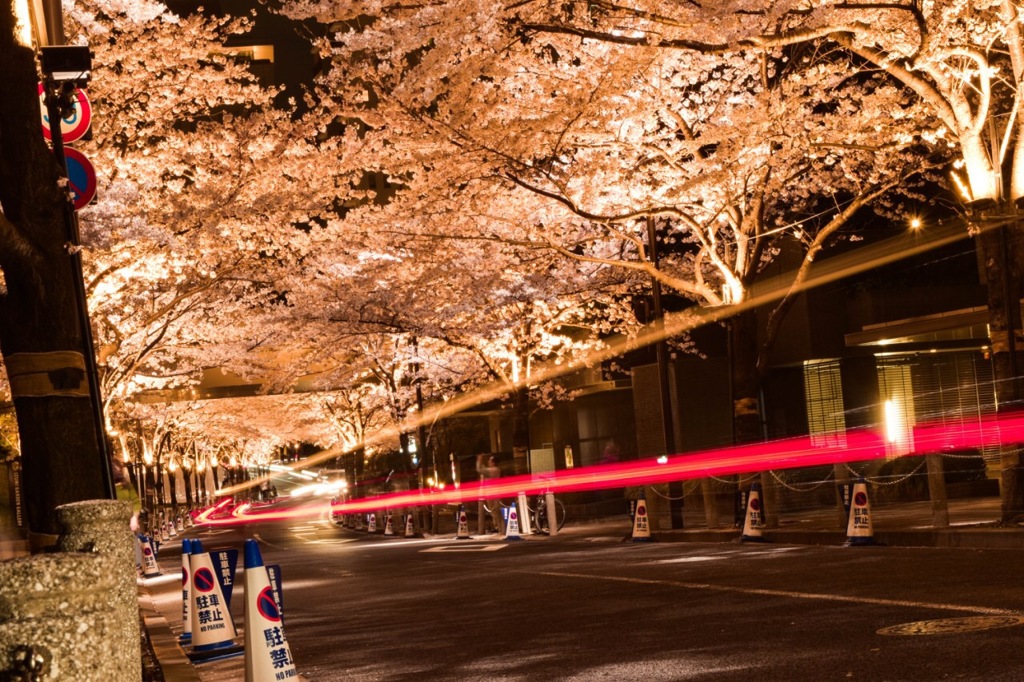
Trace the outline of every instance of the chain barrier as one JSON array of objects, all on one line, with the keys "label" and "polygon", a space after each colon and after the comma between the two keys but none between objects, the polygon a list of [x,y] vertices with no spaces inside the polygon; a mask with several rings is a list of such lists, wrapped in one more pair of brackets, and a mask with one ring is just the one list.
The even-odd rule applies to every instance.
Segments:
[{"label": "chain barrier", "polygon": [[759,475],[755,473],[755,474],[745,478],[737,478],[735,481],[721,478],[710,475],[706,477],[710,479],[720,483],[729,484],[741,484],[746,483],[752,481]]},{"label": "chain barrier", "polygon": [[[898,477],[892,476],[866,476],[862,473],[857,472],[847,464],[844,464],[845,468],[856,476],[875,486],[890,486],[899,484],[918,474],[926,462],[925,457],[920,457],[920,461],[914,469],[906,474]],[[881,479],[891,478],[896,480],[886,481]]]},{"label": "chain barrier", "polygon": [[940,453],[942,457],[950,459],[986,459],[986,457],[981,453],[973,455],[967,454],[957,454],[950,452],[944,452]]},{"label": "chain barrier", "polygon": [[649,487],[649,490],[655,495],[662,499],[673,501],[683,500],[687,496],[693,494],[699,486],[699,478],[687,491],[685,484],[682,495],[675,497],[663,494],[654,487]]},{"label": "chain barrier", "polygon": [[828,483],[834,479],[834,471],[825,479],[818,481],[811,481],[802,486],[798,486],[787,482],[773,470],[769,472],[775,481],[785,488],[797,492],[807,492],[815,490]]}]

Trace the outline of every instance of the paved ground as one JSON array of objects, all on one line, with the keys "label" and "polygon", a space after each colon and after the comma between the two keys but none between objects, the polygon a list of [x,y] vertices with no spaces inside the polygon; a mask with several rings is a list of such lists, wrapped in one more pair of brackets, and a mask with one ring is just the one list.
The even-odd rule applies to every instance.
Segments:
[{"label": "paved ground", "polygon": [[[1024,527],[1002,527],[996,523],[999,515],[998,497],[949,501],[950,527],[937,529],[932,526],[932,510],[929,502],[909,503],[870,509],[874,529],[870,541],[882,545],[905,546],[1024,549]],[[217,682],[242,679],[244,675],[244,660],[241,656],[226,662],[193,666],[176,640],[181,628],[181,595],[180,572],[174,570],[179,556],[172,545],[160,565],[167,573],[162,577],[139,581],[139,601],[145,623],[167,682]],[[764,541],[787,544],[841,545],[848,541],[834,510],[820,511],[786,515],[778,521],[778,528],[764,530],[761,535]],[[740,542],[740,531],[732,526],[714,530],[699,527],[677,530],[654,530],[651,535],[655,542]],[[631,530],[627,516],[598,522],[567,524],[561,535],[630,539]]]}]

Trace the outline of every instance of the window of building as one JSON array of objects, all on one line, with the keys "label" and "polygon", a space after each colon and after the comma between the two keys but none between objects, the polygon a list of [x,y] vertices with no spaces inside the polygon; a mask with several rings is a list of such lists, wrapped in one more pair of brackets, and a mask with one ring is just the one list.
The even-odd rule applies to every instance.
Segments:
[{"label": "window of building", "polygon": [[[958,432],[977,434],[977,426],[981,419],[995,413],[996,405],[992,365],[980,352],[959,352],[908,354],[879,357],[877,361],[882,399],[901,399],[906,420],[905,429],[908,433],[908,447],[912,448],[912,428],[919,423],[940,426],[954,444]],[[984,443],[980,449],[985,456],[998,456],[998,442]]]},{"label": "window of building", "polygon": [[892,458],[914,452],[913,426],[916,422],[915,413],[915,395],[910,364],[879,362],[877,368],[882,413],[880,422],[884,430],[887,457]]},{"label": "window of building", "polygon": [[804,362],[804,381],[806,405],[810,436],[813,446],[846,446],[846,429],[839,360],[813,360]]}]

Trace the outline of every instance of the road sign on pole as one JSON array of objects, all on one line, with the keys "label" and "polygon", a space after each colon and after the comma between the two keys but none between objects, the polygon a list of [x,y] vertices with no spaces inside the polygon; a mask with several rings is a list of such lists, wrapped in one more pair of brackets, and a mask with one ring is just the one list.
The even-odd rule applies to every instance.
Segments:
[{"label": "road sign on pole", "polygon": [[73,200],[74,209],[79,210],[89,204],[96,197],[97,183],[96,173],[93,165],[84,154],[72,148],[65,148],[64,153],[67,165],[68,179]]},{"label": "road sign on pole", "polygon": [[[73,94],[73,101],[70,110],[61,120],[61,132],[64,143],[70,143],[80,139],[88,132],[91,125],[92,110],[90,102],[85,91],[76,87]],[[40,83],[38,87],[41,109],[41,120],[44,136],[47,141],[52,140],[51,126],[46,103],[46,93],[44,85]]]}]

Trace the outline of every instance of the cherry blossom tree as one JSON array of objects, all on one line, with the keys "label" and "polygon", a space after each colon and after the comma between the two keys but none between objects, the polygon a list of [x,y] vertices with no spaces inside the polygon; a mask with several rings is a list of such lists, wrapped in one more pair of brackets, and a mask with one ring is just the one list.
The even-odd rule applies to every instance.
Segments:
[{"label": "cherry blossom tree", "polygon": [[[205,366],[257,367],[278,334],[291,331],[273,326],[288,298],[277,286],[280,273],[299,268],[306,255],[338,237],[317,216],[332,212],[333,203],[361,195],[324,160],[337,152],[330,138],[319,138],[290,105],[282,108],[277,89],[263,85],[222,47],[226,34],[244,29],[245,21],[173,16],[159,3],[102,2],[71,6],[65,23],[69,41],[89,45],[94,55],[90,93],[95,115],[91,138],[79,144],[97,167],[101,189],[98,203],[81,211],[82,259],[108,414],[124,410],[125,401],[142,389],[194,383]],[[3,162],[5,189],[0,227],[5,288],[0,311],[4,356],[80,348],[60,210],[65,200],[40,131],[32,51],[13,42],[13,15],[8,4],[3,7],[5,108]],[[86,400],[34,395],[23,402],[16,393],[28,488],[41,494],[32,500],[31,523],[55,533],[52,508],[61,502],[104,495],[101,477],[95,472],[63,477],[55,472],[86,468],[96,430],[79,421],[91,416]],[[50,428],[47,421],[58,416],[66,426]],[[250,324],[262,312],[264,324]]]},{"label": "cherry blossom tree", "polygon": [[[602,5],[524,3],[505,8],[466,0],[413,6],[383,3],[291,2],[285,12],[330,23],[336,32],[322,50],[334,60],[321,85],[344,119],[363,123],[365,158],[403,186],[394,205],[359,216],[361,220],[395,221],[397,214],[414,215],[454,238],[490,239],[551,249],[569,259],[624,269],[636,277],[653,279],[701,306],[691,314],[728,306],[732,313],[737,431],[743,441],[759,434],[758,371],[768,344],[758,347],[747,295],[753,282],[783,249],[801,253],[805,263],[794,284],[799,287],[816,255],[867,206],[894,207],[878,203],[944,161],[940,122],[923,109],[910,90],[886,75],[860,68],[862,58],[839,49],[707,50],[637,38],[639,29],[616,23],[620,15],[654,23],[662,18],[673,31],[672,16]],[[666,254],[656,265],[647,242],[647,219],[653,219]],[[788,296],[769,328],[769,343],[792,295]]]},{"label": "cherry blossom tree", "polygon": [[[518,255],[501,240],[455,239],[448,233],[438,233],[429,218],[402,222],[391,212],[392,219],[377,233],[381,250],[364,264],[338,269],[336,264],[322,264],[342,275],[335,286],[314,289],[312,295],[325,304],[297,306],[315,315],[301,324],[304,330],[324,329],[318,345],[317,363],[352,368],[347,343],[356,342],[368,373],[388,396],[389,413],[399,425],[424,404],[435,403],[471,389],[480,390],[480,402],[501,398],[505,392],[517,396],[515,447],[525,468],[528,410],[527,395],[553,386],[550,381],[532,381],[534,364],[578,363],[585,359],[603,335],[621,329],[626,315],[622,280],[603,266],[567,262],[542,251]],[[342,349],[336,361],[327,357],[334,354],[324,348]]]},{"label": "cherry blossom tree", "polygon": [[[599,3],[535,6],[515,17],[517,27],[527,35],[559,35],[629,46],[651,46],[664,51],[691,51],[705,56],[743,54],[766,58],[797,45],[823,50],[840,48],[907,88],[940,125],[934,130],[945,137],[958,158],[949,173],[967,207],[970,230],[979,236],[989,297],[989,325],[994,367],[1001,404],[1013,404],[1021,399],[1020,375],[1022,331],[1018,302],[1024,295],[1024,229],[1017,217],[1016,204],[1024,195],[1024,121],[1021,117],[1021,79],[1024,72],[1024,38],[1019,5],[1011,0],[941,0],[924,3],[863,2],[777,3],[743,2],[665,6],[644,1],[621,5]],[[1002,516],[1007,521],[1024,509],[1019,448],[1006,447],[1001,458]]]},{"label": "cherry blossom tree", "polygon": [[[88,274],[108,404],[158,383],[194,381],[198,368],[219,365],[241,368],[275,336],[274,308],[286,304],[286,296],[277,286],[284,272],[300,267],[303,258],[330,237],[311,223],[337,197],[335,176],[318,160],[335,151],[330,142],[316,142],[314,133],[292,109],[275,106],[278,89],[259,84],[243,62],[231,58],[221,46],[227,33],[240,30],[239,21],[211,20],[199,15],[181,18],[162,12],[139,15],[138,8],[113,5],[97,11],[94,6],[72,10],[74,28],[89,39],[95,54],[93,98],[98,112],[91,148],[104,190],[98,205],[83,212],[83,231],[91,252]],[[268,311],[259,329],[243,322],[255,310]]]}]

